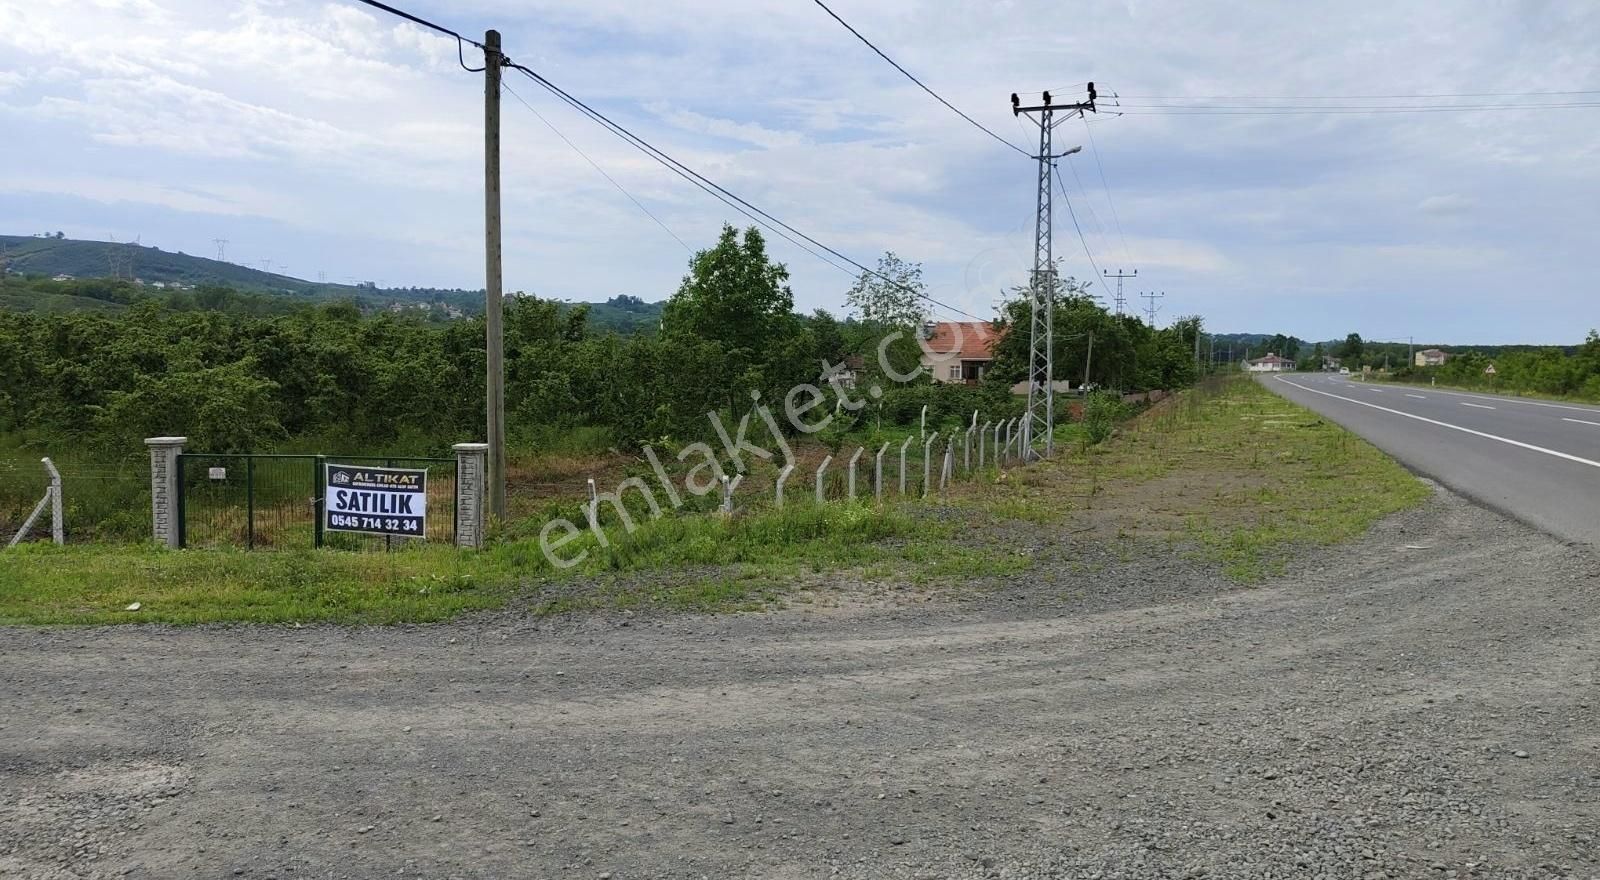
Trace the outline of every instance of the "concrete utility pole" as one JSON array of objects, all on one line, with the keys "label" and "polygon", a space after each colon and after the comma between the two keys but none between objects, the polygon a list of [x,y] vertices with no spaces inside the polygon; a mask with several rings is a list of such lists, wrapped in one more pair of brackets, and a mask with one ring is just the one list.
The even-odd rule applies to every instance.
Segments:
[{"label": "concrete utility pole", "polygon": [[1414,355],[1414,336],[1408,337],[1408,353],[1407,366],[1414,366],[1415,362]]},{"label": "concrete utility pole", "polygon": [[488,29],[485,36],[485,161],[486,267],[485,305],[486,325],[486,394],[489,501],[488,511],[492,520],[503,520],[506,516],[506,447],[504,415],[503,319],[500,156],[500,112],[502,52],[500,32]]},{"label": "concrete utility pole", "polygon": [[1092,331],[1088,333],[1088,340],[1083,382],[1081,388],[1087,388],[1090,378],[1090,369],[1092,361],[1092,353],[1094,337]]},{"label": "concrete utility pole", "polygon": [[1095,110],[1096,91],[1093,82],[1087,84],[1088,98],[1086,102],[1054,105],[1049,91],[1042,92],[1043,104],[1024,108],[1015,92],[1010,96],[1014,116],[1027,114],[1039,127],[1038,179],[1036,211],[1036,240],[1034,264],[1030,283],[1031,319],[1027,414],[1022,423],[1019,453],[1024,462],[1036,456],[1032,444],[1042,433],[1045,457],[1053,453],[1053,303],[1056,281],[1052,249],[1052,180],[1055,160],[1081,150],[1081,145],[1059,154],[1051,153],[1056,110],[1065,111],[1061,121]]},{"label": "concrete utility pole", "polygon": [[1125,273],[1120,267],[1117,273],[1113,274],[1106,270],[1102,270],[1104,277],[1116,279],[1117,283],[1114,303],[1115,307],[1115,314],[1119,317],[1123,315],[1126,302],[1123,292],[1123,279],[1137,277],[1137,268],[1130,273]]}]

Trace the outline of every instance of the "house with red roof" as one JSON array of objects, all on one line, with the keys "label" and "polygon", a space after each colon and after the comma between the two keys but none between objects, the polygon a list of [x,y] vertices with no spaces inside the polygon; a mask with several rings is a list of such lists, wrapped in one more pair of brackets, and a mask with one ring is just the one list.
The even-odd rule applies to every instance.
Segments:
[{"label": "house with red roof", "polygon": [[975,384],[981,380],[994,358],[993,349],[1003,333],[990,323],[982,321],[960,322],[928,322],[923,325],[921,342],[922,352],[921,365],[936,382]]}]

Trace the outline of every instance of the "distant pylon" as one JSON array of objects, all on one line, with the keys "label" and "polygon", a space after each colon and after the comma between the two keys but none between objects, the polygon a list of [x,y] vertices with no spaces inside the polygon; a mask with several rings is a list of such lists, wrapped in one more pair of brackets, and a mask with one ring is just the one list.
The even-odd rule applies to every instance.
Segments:
[{"label": "distant pylon", "polygon": [[216,258],[218,262],[225,262],[225,248],[229,240],[222,238],[213,239],[217,249],[217,254]]},{"label": "distant pylon", "polygon": [[1149,326],[1154,328],[1156,324],[1156,316],[1160,308],[1156,300],[1166,297],[1164,292],[1144,292],[1139,295],[1147,300],[1146,312]]},{"label": "distant pylon", "polygon": [[1112,274],[1107,270],[1103,270],[1103,275],[1107,278],[1113,278],[1117,280],[1115,299],[1115,314],[1119,316],[1124,314],[1126,302],[1123,291],[1123,279],[1137,277],[1137,268],[1130,273],[1125,273],[1120,267],[1116,274]]}]

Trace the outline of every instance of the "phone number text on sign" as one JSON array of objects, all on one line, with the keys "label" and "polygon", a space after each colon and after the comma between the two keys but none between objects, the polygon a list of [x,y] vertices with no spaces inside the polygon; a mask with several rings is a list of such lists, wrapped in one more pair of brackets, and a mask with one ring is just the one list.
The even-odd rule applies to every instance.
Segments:
[{"label": "phone number text on sign", "polygon": [[324,530],[408,537],[423,537],[426,529],[426,470],[370,467],[327,463],[325,476]]}]

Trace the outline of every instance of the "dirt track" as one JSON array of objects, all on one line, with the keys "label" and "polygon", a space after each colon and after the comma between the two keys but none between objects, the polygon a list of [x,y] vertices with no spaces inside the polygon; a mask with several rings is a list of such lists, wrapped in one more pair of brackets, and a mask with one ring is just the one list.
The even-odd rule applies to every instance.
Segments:
[{"label": "dirt track", "polygon": [[971,601],[851,601],[757,616],[631,618],[616,615],[533,621],[512,613],[430,628],[1,630],[0,876],[49,877],[1035,877],[1600,877],[1600,826],[1600,563],[1589,549],[1565,546],[1442,493],[1429,508],[1389,520],[1363,542],[1305,560],[1296,574],[1258,589],[1239,589],[1150,545],[1111,566],[1113,551],[1055,541],[1040,551],[1044,584],[1006,583]]}]

